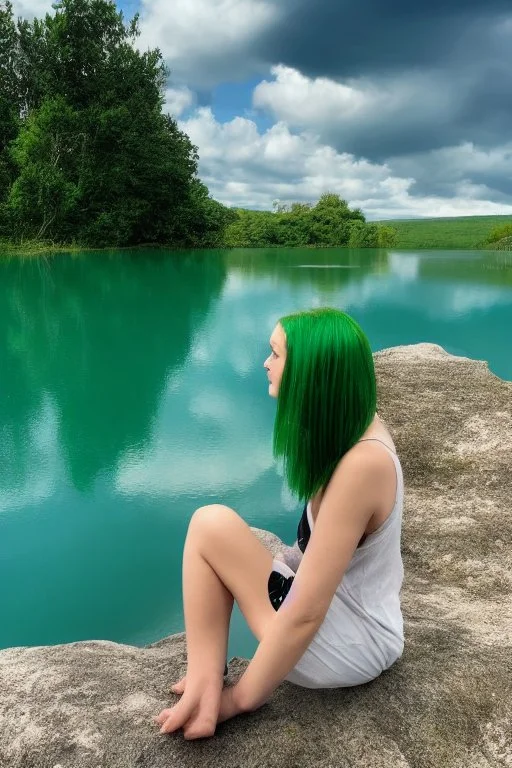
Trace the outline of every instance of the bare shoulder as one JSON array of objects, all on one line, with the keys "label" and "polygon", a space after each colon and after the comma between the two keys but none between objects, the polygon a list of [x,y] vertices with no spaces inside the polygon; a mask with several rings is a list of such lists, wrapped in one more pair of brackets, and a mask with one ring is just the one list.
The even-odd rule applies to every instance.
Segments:
[{"label": "bare shoulder", "polygon": [[361,438],[362,442],[357,442],[340,460],[326,488],[312,500],[312,512],[315,520],[322,501],[342,498],[349,502],[361,504],[372,509],[373,513],[370,528],[375,527],[386,515],[393,506],[396,492],[396,467],[387,447],[396,454],[395,444],[388,429],[377,415],[371,425]]},{"label": "bare shoulder", "polygon": [[371,441],[357,444],[344,455],[338,464],[331,478],[326,492],[337,494],[342,490],[362,495],[369,500],[380,496],[383,487],[386,483],[390,474],[390,469],[394,469],[392,460],[387,451],[379,443]]},{"label": "bare shoulder", "polygon": [[349,474],[355,473],[362,476],[366,479],[373,475],[378,475],[387,470],[393,463],[388,451],[383,446],[381,442],[373,441],[357,443],[343,456],[338,465],[336,472],[339,471],[345,477]]},{"label": "bare shoulder", "polygon": [[398,486],[398,480],[395,462],[390,451],[396,452],[394,443],[389,433],[377,439],[367,440],[358,443],[344,455],[339,465],[340,475],[335,487],[340,489],[340,484],[348,482],[348,477],[352,474],[353,497],[360,495],[366,507],[371,509],[372,513],[365,532],[366,536],[373,533],[388,517],[395,505]]}]

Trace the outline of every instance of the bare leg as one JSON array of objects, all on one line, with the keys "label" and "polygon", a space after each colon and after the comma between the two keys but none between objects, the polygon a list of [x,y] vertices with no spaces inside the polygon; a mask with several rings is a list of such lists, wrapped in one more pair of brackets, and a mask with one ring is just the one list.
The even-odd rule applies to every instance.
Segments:
[{"label": "bare leg", "polygon": [[211,505],[197,510],[190,521],[183,557],[183,592],[187,649],[187,676],[173,687],[174,693],[183,693],[182,700],[171,709],[163,710],[156,720],[164,732],[169,733],[182,726],[186,739],[213,734],[217,723],[223,684],[223,675],[228,642],[229,624],[235,597],[251,629],[257,638],[261,639],[265,628],[275,614],[268,598],[267,584],[273,556],[257,539],[243,520],[232,510],[221,505]]},{"label": "bare leg", "polygon": [[204,683],[213,681],[222,687],[228,642],[229,626],[234,601],[233,597],[202,553],[204,529],[192,518],[185,543],[183,565],[183,592],[187,653],[187,680]]},{"label": "bare leg", "polygon": [[185,544],[183,560],[183,592],[187,653],[187,675],[171,689],[175,694],[184,694],[187,688],[187,696],[196,702],[185,730],[185,737],[204,730],[214,732],[219,712],[229,632],[229,625],[234,601],[233,597],[202,553],[202,545],[206,537],[204,527],[197,515],[190,522]]}]

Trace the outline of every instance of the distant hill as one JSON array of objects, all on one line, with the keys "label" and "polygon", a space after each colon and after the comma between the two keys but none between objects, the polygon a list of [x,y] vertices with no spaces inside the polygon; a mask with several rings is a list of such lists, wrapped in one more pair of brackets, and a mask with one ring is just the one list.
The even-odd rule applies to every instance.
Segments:
[{"label": "distant hill", "polygon": [[383,224],[394,227],[398,234],[397,248],[439,248],[462,249],[477,249],[485,246],[485,242],[491,230],[496,226],[512,221],[512,216],[473,216],[467,217],[417,219],[403,220],[383,220],[375,223]]}]

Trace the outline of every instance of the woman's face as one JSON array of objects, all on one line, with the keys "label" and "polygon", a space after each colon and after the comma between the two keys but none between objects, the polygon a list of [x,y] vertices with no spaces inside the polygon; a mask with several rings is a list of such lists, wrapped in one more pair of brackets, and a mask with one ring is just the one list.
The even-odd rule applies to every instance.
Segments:
[{"label": "woman's face", "polygon": [[264,361],[264,366],[267,371],[269,382],[269,396],[277,398],[286,359],[286,335],[281,325],[277,324],[272,333],[270,339],[271,352],[268,358]]}]

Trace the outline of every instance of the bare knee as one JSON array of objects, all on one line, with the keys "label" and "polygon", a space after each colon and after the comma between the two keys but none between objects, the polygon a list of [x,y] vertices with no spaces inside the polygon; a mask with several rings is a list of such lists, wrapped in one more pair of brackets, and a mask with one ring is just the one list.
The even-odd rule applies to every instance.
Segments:
[{"label": "bare knee", "polygon": [[197,509],[192,516],[189,526],[190,529],[206,531],[210,534],[220,531],[225,531],[227,525],[238,517],[237,513],[229,507],[219,504],[212,504],[203,506]]}]

